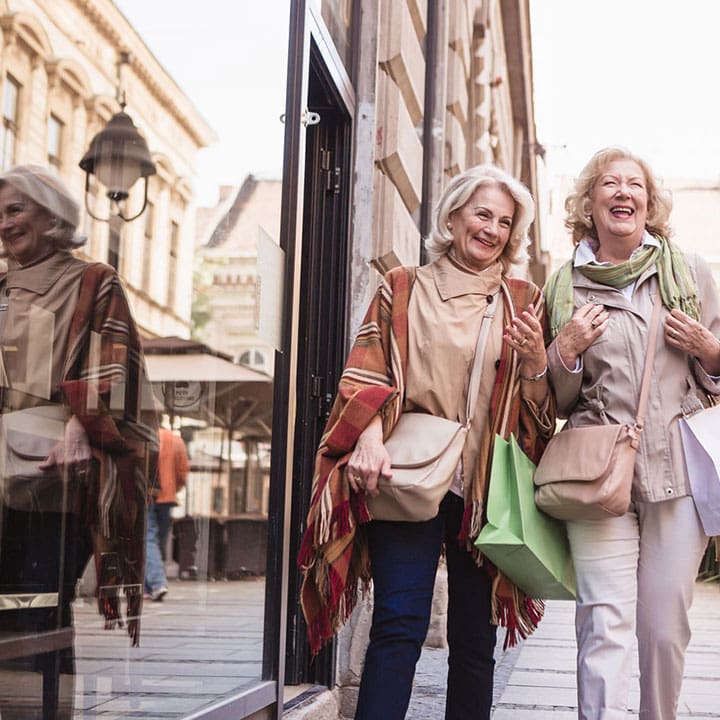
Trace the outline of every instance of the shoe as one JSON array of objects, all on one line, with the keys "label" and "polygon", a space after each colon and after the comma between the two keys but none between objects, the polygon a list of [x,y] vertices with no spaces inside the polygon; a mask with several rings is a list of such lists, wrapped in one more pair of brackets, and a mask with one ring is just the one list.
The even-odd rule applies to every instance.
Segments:
[{"label": "shoe", "polygon": [[164,586],[151,591],[150,596],[151,601],[156,602],[162,602],[164,597],[168,592],[168,588]]}]

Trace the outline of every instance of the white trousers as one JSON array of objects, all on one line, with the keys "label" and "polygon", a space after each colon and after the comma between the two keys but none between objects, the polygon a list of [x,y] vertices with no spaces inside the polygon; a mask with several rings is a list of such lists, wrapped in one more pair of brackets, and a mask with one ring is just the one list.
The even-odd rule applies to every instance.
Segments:
[{"label": "white trousers", "polygon": [[700,561],[708,544],[691,496],[655,503],[636,503],[624,517],[595,521],[574,521],[566,523],[577,579],[576,628],[577,644],[578,717],[582,720],[626,720],[635,634],[638,641],[640,677],[640,718],[647,720],[674,720],[683,678],[685,652],[691,636],[688,615]]}]

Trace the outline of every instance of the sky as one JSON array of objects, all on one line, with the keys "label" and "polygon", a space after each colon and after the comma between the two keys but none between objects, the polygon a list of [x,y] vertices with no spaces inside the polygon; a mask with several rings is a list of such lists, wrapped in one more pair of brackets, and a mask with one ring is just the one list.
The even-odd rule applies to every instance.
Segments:
[{"label": "sky", "polygon": [[720,179],[720,84],[717,79],[720,68],[720,3],[715,0],[685,0],[681,3],[664,0],[530,0],[533,50],[535,115],[538,140],[547,147],[546,159],[551,172],[576,175],[595,151],[608,145],[623,145],[647,159],[657,174],[667,179]]},{"label": "sky", "polygon": [[[668,179],[720,179],[720,42],[716,39],[720,22],[720,2],[713,0],[684,0],[682,4],[666,0],[530,0],[533,50],[535,115],[538,141],[546,147],[546,162],[550,173],[576,175],[594,152],[607,145],[622,144],[646,158],[658,174]],[[196,187],[199,205],[214,205],[220,184],[239,185],[249,172],[264,177],[281,177],[283,126],[279,119],[284,110],[289,0],[203,0],[115,0],[117,4],[164,67],[189,96],[220,139],[216,145],[199,153]]]},{"label": "sky", "polygon": [[239,186],[249,173],[262,177],[281,178],[284,127],[280,119],[285,110],[285,91],[290,0],[203,0],[202,4],[194,0],[114,0],[117,6],[134,27],[156,58],[190,99],[219,138],[217,143],[199,152],[195,185],[197,203],[201,206],[215,205],[220,184]]}]

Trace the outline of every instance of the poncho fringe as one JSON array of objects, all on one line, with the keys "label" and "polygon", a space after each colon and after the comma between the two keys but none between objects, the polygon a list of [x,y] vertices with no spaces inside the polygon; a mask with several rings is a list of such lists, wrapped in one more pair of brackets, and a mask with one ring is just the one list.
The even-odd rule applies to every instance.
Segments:
[{"label": "poncho fringe", "polygon": [[[337,396],[317,454],[311,503],[298,557],[304,576],[301,594],[301,603],[307,626],[310,649],[314,655],[345,623],[355,606],[360,592],[365,593],[369,588],[371,573],[364,525],[371,520],[364,496],[353,494],[345,477],[345,468],[358,437],[375,415],[381,414],[385,436],[390,433],[401,414],[407,361],[407,309],[415,272],[413,268],[397,268],[389,272],[377,292],[355,341],[340,382]],[[506,438],[514,433],[527,454],[536,462],[555,423],[540,423],[520,399],[517,357],[505,344],[491,401],[490,418],[481,446],[481,458],[470,483],[459,541],[472,552],[478,564],[483,564],[493,579],[492,621],[507,628],[505,647],[511,647],[534,631],[543,614],[545,603],[525,596],[474,549],[473,543],[484,523],[484,508],[492,454],[492,441],[496,432]],[[506,320],[511,319],[516,307],[525,308],[532,302],[544,318],[540,289],[524,281],[505,278],[503,282]]]}]

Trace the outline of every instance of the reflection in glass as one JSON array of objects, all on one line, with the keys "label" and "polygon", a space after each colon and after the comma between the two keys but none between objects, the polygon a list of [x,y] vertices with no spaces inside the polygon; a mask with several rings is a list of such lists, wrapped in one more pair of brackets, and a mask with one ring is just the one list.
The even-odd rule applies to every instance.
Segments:
[{"label": "reflection in glass", "polygon": [[[93,236],[76,261],[101,260],[118,270],[147,348],[150,388],[136,398],[150,419],[159,400],[161,421],[184,443],[190,465],[185,486],[178,491],[167,542],[162,540],[164,517],[150,518],[146,534],[144,506],[146,487],[132,471],[104,474],[102,461],[85,472],[113,482],[91,485],[99,492],[85,504],[110,498],[124,506],[98,518],[137,548],[145,548],[155,535],[167,593],[143,587],[142,562],[126,568],[128,556],[89,531],[83,512],[24,511],[3,509],[0,581],[9,592],[17,575],[23,577],[22,596],[6,602],[23,603],[32,594],[35,613],[48,611],[50,619],[25,623],[28,646],[13,638],[13,654],[30,647],[30,659],[22,668],[0,639],[0,698],[21,687],[24,699],[14,716],[27,720],[42,711],[43,694],[57,702],[65,717],[184,717],[260,682],[262,670],[273,366],[279,314],[278,250],[285,80],[289,0],[268,0],[248,17],[249,4],[210,0],[203,4],[203,24],[213,32],[197,33],[197,3],[183,0],[168,4],[129,0],[100,4],[103,17],[84,13],[68,38],[67,11],[85,13],[68,0],[59,0],[36,12],[41,3],[25,3],[34,23],[29,43],[8,35],[17,49],[0,79],[4,114],[0,151],[6,168],[16,155],[47,158],[55,173],[72,178],[83,148],[117,110],[114,82],[118,49],[105,30],[109,25],[130,47],[134,61],[123,70],[122,87],[160,171],[148,188],[153,211],[131,224],[91,223],[82,207],[80,223]],[[73,346],[59,341],[78,296],[71,294],[56,306],[27,302],[22,319],[34,332],[8,336],[2,341],[6,372],[18,392],[47,399],[64,410],[63,429],[68,423],[70,401],[59,393],[54,362],[73,359]],[[80,377],[93,388],[80,399],[94,410],[122,416],[129,386],[114,382],[128,357],[119,345],[109,352],[114,367]],[[189,352],[172,353],[173,377],[161,373],[156,361],[164,352],[151,345],[199,337],[202,359]],[[85,354],[104,352],[103,337],[121,332],[115,325],[92,325]],[[116,452],[116,438],[103,436],[90,441],[102,456]],[[104,218],[107,200],[90,184],[89,204]],[[224,162],[220,171],[198,152],[217,138],[211,151]],[[155,443],[154,419],[148,420],[141,442]],[[140,646],[133,647],[127,636],[129,614],[133,633],[141,627]],[[136,426],[118,419],[121,437]],[[125,511],[137,524],[130,530],[122,525]],[[25,540],[43,536],[43,547],[31,547]],[[120,582],[134,590],[127,597],[117,591]],[[116,632],[105,632],[102,609]],[[13,712],[2,706],[2,720],[13,719]],[[11,290],[12,313],[21,312]],[[18,535],[25,538],[22,552],[16,551]],[[76,276],[58,271],[64,284]],[[143,601],[140,624],[134,606]],[[42,118],[33,114],[37,108],[47,108]],[[131,496],[142,488],[143,502]],[[75,675],[63,671],[70,662]]]},{"label": "reflection in glass", "polygon": [[139,644],[146,495],[157,452],[154,409],[143,405],[145,378],[138,333],[120,279],[109,266],[88,263],[71,252],[85,242],[75,234],[79,220],[79,204],[53,170],[37,166],[18,166],[0,175],[0,238],[8,270],[0,276],[0,711],[3,720],[72,717],[75,668],[71,609],[77,583],[92,553],[98,581],[94,628],[126,628],[119,636],[126,647]]},{"label": "reflection in glass", "polygon": [[331,37],[348,73],[351,68],[351,51],[350,47],[351,41],[353,0],[322,0],[322,17],[327,27]]}]

